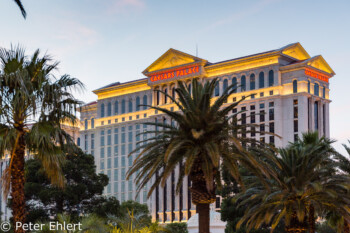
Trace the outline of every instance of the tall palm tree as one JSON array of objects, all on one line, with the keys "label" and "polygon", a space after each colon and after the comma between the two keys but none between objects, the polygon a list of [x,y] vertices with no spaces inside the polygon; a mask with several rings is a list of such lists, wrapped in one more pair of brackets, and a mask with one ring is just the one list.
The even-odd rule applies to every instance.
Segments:
[{"label": "tall palm tree", "polygon": [[145,132],[148,139],[141,142],[131,155],[141,150],[127,174],[128,179],[135,173],[139,191],[148,181],[153,183],[148,193],[149,197],[158,185],[164,186],[168,178],[175,169],[179,168],[179,178],[175,189],[179,191],[185,176],[189,176],[192,201],[196,206],[199,217],[199,233],[209,233],[209,205],[216,200],[215,190],[221,185],[221,167],[227,168],[233,177],[240,181],[239,168],[238,163],[254,169],[257,175],[267,174],[266,168],[244,149],[241,144],[247,140],[239,136],[247,126],[236,124],[239,112],[229,116],[232,111],[241,102],[226,103],[230,95],[235,92],[235,85],[230,85],[217,100],[212,98],[215,87],[218,83],[217,79],[203,83],[193,78],[191,89],[179,81],[176,89],[177,99],[164,92],[160,91],[178,107],[179,111],[171,111],[165,108],[152,106],[148,106],[163,113],[173,123],[147,123],[157,129]]},{"label": "tall palm tree", "polygon": [[[74,147],[73,139],[62,129],[62,122],[73,124],[76,122],[75,111],[80,103],[72,94],[71,91],[84,88],[82,83],[78,80],[67,75],[64,75],[56,80],[52,72],[57,68],[58,63],[53,63],[50,57],[46,55],[42,57],[37,49],[31,57],[25,56],[25,50],[17,46],[10,49],[0,48],[0,89],[1,93],[0,104],[0,153],[2,157],[9,152],[10,161],[8,166],[3,175],[2,184],[2,189],[6,198],[10,191],[12,200],[11,204],[13,219],[14,222],[25,222],[26,212],[25,214],[24,177],[24,166],[25,152],[29,153],[42,161],[43,167],[51,181],[55,184],[62,186],[64,185],[64,177],[60,168],[61,164],[64,160],[64,155],[63,148],[66,144],[68,149]],[[18,232],[23,232],[22,228],[15,231]]]},{"label": "tall palm tree", "polygon": [[21,0],[14,0],[14,1],[20,9],[23,17],[24,17],[25,19],[27,14],[25,9],[23,5]]},{"label": "tall palm tree", "polygon": [[266,180],[270,187],[270,191],[263,187],[258,179],[250,176],[246,178],[250,184],[249,188],[238,199],[239,205],[246,205],[247,209],[243,217],[238,223],[238,227],[245,223],[249,229],[258,228],[263,224],[271,224],[272,231],[276,226],[283,218],[286,226],[286,232],[297,233],[307,232],[310,225],[312,233],[315,219],[315,213],[321,213],[325,210],[337,211],[342,216],[346,219],[350,219],[350,209],[346,207],[350,204],[350,199],[348,192],[350,189],[350,177],[342,174],[336,173],[336,165],[331,159],[334,151],[330,144],[333,142],[324,138],[316,139],[318,133],[307,133],[303,135],[303,139],[284,148],[278,150],[278,155],[270,156],[267,162],[271,170],[271,178]]}]

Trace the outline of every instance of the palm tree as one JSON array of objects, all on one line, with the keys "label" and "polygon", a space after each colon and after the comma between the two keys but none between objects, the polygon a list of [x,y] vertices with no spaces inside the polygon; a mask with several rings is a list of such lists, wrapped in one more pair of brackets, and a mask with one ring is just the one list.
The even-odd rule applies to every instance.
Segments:
[{"label": "palm tree", "polygon": [[331,146],[332,141],[324,138],[316,139],[318,133],[307,133],[303,135],[303,139],[284,148],[278,150],[278,155],[268,157],[267,160],[272,173],[271,178],[266,180],[270,187],[269,191],[260,183],[258,179],[251,176],[245,178],[250,184],[246,192],[242,193],[237,200],[241,206],[246,205],[247,209],[244,215],[237,225],[238,228],[244,223],[249,229],[258,228],[263,224],[269,224],[273,230],[283,218],[286,226],[286,232],[297,233],[307,232],[309,226],[311,226],[310,232],[312,233],[315,219],[315,213],[321,213],[325,210],[337,211],[342,216],[346,219],[350,219],[350,211],[347,207],[350,203],[350,199],[348,192],[350,189],[350,178],[342,174],[336,173],[336,165],[331,159],[334,154],[334,150]]},{"label": "palm tree", "polygon": [[[25,214],[24,177],[24,166],[25,152],[29,153],[42,161],[43,167],[53,184],[63,187],[64,183],[64,177],[60,168],[61,164],[64,160],[63,146],[67,145],[67,149],[74,148],[74,143],[72,139],[62,128],[63,121],[74,125],[76,121],[75,110],[81,102],[76,100],[71,93],[72,90],[84,88],[82,83],[78,80],[67,75],[64,75],[58,79],[54,77],[53,70],[57,68],[58,63],[53,63],[49,56],[40,57],[39,50],[35,51],[32,57],[26,57],[25,50],[17,46],[8,50],[3,48],[0,49],[0,89],[1,93],[0,104],[0,153],[3,157],[8,152],[11,160],[3,175],[2,184],[2,189],[6,198],[10,190],[12,200],[11,204],[13,219],[14,222],[25,222],[26,212]],[[23,232],[23,230],[19,229],[14,232]]]},{"label": "palm tree", "polygon": [[25,10],[23,5],[21,1],[22,0],[14,0],[14,1],[20,9],[23,17],[26,18],[27,12],[26,14],[26,10]]},{"label": "palm tree", "polygon": [[[342,216],[338,213],[336,211],[332,211],[327,214],[328,222],[329,220],[330,225],[337,229],[338,232],[349,233],[350,233],[350,226],[349,221],[348,221]],[[343,174],[350,175],[350,158],[349,160],[350,154],[350,147],[345,144],[343,144],[344,148],[346,151],[348,155],[344,156],[338,153],[335,157],[335,159],[337,163],[339,168]]]},{"label": "palm tree", "polygon": [[139,143],[139,145],[131,154],[141,151],[137,156],[127,175],[128,179],[135,173],[139,191],[147,182],[153,182],[148,194],[149,197],[156,187],[160,185],[164,186],[168,178],[175,169],[179,168],[179,178],[175,189],[179,191],[185,176],[190,178],[192,201],[196,206],[199,217],[199,233],[209,233],[209,205],[216,200],[215,190],[221,185],[221,167],[227,168],[231,175],[240,182],[239,168],[238,163],[254,169],[257,175],[263,173],[267,174],[264,166],[260,163],[242,147],[242,142],[246,143],[248,139],[238,137],[247,126],[236,124],[239,112],[229,116],[232,111],[242,101],[231,103],[226,103],[230,95],[235,92],[235,85],[230,85],[217,100],[212,98],[215,87],[218,83],[217,78],[203,84],[194,78],[191,84],[192,88],[185,86],[181,81],[177,82],[179,87],[175,89],[178,99],[176,99],[164,92],[160,91],[178,107],[179,111],[171,111],[165,108],[150,106],[149,107],[163,113],[165,117],[170,118],[171,123],[146,123],[157,129],[144,132],[148,139]]}]

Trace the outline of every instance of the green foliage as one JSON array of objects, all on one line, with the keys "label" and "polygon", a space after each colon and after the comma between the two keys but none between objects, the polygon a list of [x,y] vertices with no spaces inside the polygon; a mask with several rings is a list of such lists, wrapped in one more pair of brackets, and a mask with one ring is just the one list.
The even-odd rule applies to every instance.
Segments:
[{"label": "green foliage", "polygon": [[248,229],[259,228],[265,224],[270,224],[273,228],[284,219],[287,228],[296,228],[307,230],[315,221],[314,215],[310,215],[311,206],[313,206],[317,215],[320,216],[326,211],[334,211],[343,216],[349,216],[349,211],[346,207],[350,205],[350,198],[348,194],[350,189],[350,180],[349,176],[339,173],[337,165],[332,159],[336,152],[331,145],[334,142],[325,138],[319,138],[317,132],[303,134],[303,138],[285,148],[279,149],[277,155],[272,151],[261,151],[260,153],[265,155],[265,161],[268,166],[271,173],[271,177],[265,179],[268,186],[264,186],[256,177],[249,175],[244,177],[248,188],[245,192],[240,194],[238,198],[238,207],[244,207],[246,210],[238,225],[245,225]]},{"label": "green foliage", "polygon": [[166,229],[168,233],[188,233],[187,224],[188,223],[170,223],[166,225],[165,228]]},{"label": "green foliage", "polygon": [[336,233],[337,231],[332,228],[332,227],[327,224],[327,222],[323,222],[325,223],[317,224],[316,227],[317,230],[315,231],[318,233]]},{"label": "green foliage", "polygon": [[141,204],[135,201],[129,200],[122,203],[121,202],[120,209],[120,217],[123,218],[128,218],[130,213],[133,213],[134,216],[137,216],[139,222],[142,223],[143,226],[150,225],[151,223],[151,216],[147,205],[145,204]]},{"label": "green foliage", "polygon": [[119,201],[114,198],[108,198],[101,196],[104,188],[108,183],[108,177],[103,174],[96,174],[96,170],[93,156],[83,153],[80,149],[75,153],[67,153],[65,162],[62,168],[67,183],[64,189],[57,188],[51,184],[42,168],[41,160],[35,159],[27,159],[25,177],[26,177],[25,192],[27,207],[29,213],[27,217],[27,222],[47,221],[49,216],[56,216],[57,213],[67,213],[72,219],[76,219],[80,213],[88,214],[93,213],[101,217],[107,217],[107,215],[119,215],[120,208]]}]

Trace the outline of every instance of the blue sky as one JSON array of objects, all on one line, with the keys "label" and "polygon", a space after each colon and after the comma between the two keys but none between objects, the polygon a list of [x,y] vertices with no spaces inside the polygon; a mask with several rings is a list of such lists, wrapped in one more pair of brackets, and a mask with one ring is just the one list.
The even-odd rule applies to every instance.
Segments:
[{"label": "blue sky", "polygon": [[198,47],[198,56],[213,62],[224,60],[278,48],[290,43],[299,41],[311,56],[321,54],[336,72],[336,76],[330,80],[331,96],[332,102],[330,110],[331,124],[331,137],[338,140],[337,149],[341,148],[340,144],[350,138],[350,78],[347,71],[350,49],[350,1],[346,0],[327,1],[323,0],[297,0],[293,1],[283,0],[229,0],[225,1],[187,0],[166,1],[162,0],[22,0],[29,16],[24,20],[17,8],[12,0],[0,0],[0,47],[9,47],[11,43],[24,45],[29,53],[38,48],[52,55],[60,62],[60,74],[67,73],[78,78],[85,83],[87,90],[81,97],[86,103],[96,98],[91,90],[116,81],[122,82],[142,78],[142,71],[170,47],[195,55],[196,43]]}]

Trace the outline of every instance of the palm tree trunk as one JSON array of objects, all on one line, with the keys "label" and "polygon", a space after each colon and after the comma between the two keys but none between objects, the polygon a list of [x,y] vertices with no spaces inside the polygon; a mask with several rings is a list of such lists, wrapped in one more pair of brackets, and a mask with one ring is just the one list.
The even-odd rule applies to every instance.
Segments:
[{"label": "palm tree trunk", "polygon": [[309,209],[308,223],[309,227],[309,233],[315,233],[315,210],[312,204],[311,206],[310,204]]},{"label": "palm tree trunk", "polygon": [[210,233],[210,210],[209,205],[211,204],[197,204],[196,207],[196,212],[198,213],[199,221],[198,219],[199,229],[199,233]]},{"label": "palm tree trunk", "polygon": [[190,174],[191,188],[190,187],[192,201],[196,206],[196,212],[198,213],[199,225],[199,233],[210,233],[209,228],[210,230],[210,215],[209,208],[210,204],[215,202],[216,198],[215,191],[215,183],[213,186],[213,190],[208,191],[204,174],[200,166],[201,163],[198,158],[194,163],[195,163]]},{"label": "palm tree trunk", "polygon": [[[24,182],[25,184],[24,168],[25,144],[24,137],[25,136],[21,135],[18,140],[18,144],[12,159],[11,170],[11,190],[12,204],[11,204],[13,219],[13,226],[15,226],[17,222],[25,223],[26,216],[25,207]],[[19,229],[14,229],[14,233],[21,233],[26,232],[21,228]]]},{"label": "palm tree trunk", "polygon": [[289,225],[286,226],[285,229],[287,233],[306,233],[307,231],[307,219],[305,218],[303,222],[301,222],[299,221],[297,216],[296,213],[293,213],[291,221],[290,221]]}]

